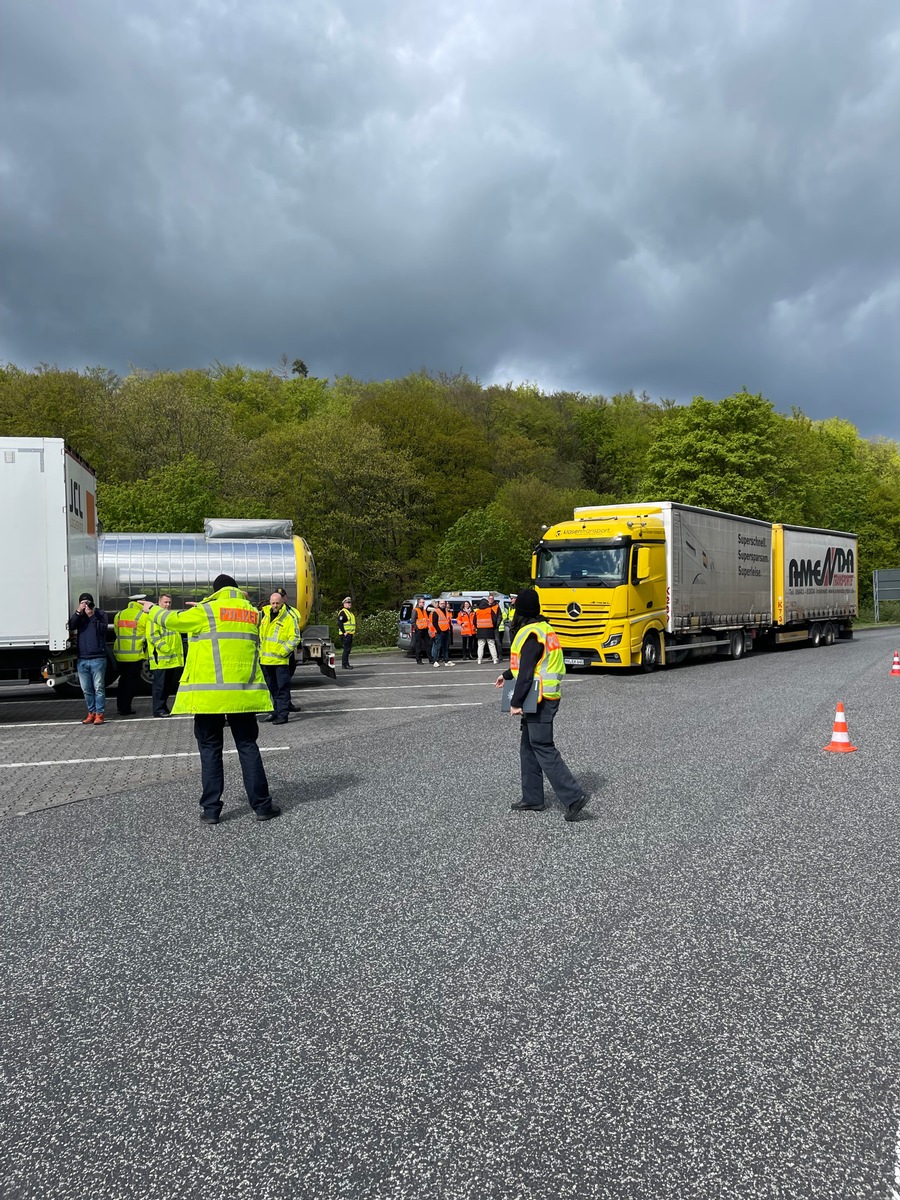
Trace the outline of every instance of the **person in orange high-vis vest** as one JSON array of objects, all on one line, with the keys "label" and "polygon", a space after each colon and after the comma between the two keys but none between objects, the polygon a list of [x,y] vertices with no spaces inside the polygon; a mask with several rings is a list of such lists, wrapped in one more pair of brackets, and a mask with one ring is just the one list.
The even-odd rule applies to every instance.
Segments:
[{"label": "person in orange high-vis vest", "polygon": [[462,656],[464,660],[472,660],[475,656],[475,615],[469,601],[464,601],[457,617],[457,622],[462,636]]},{"label": "person in orange high-vis vest", "polygon": [[453,665],[449,658],[449,652],[452,624],[452,613],[446,600],[440,600],[432,611],[431,620],[433,634],[432,641],[432,661],[434,668],[442,664],[446,666]]},{"label": "person in orange high-vis vest", "polygon": [[474,615],[475,619],[477,646],[477,661],[479,665],[483,662],[485,645],[489,650],[492,661],[496,664],[498,660],[495,638],[496,615],[485,598],[481,598],[477,603]]},{"label": "person in orange high-vis vest", "polygon": [[415,654],[417,665],[422,665],[423,661],[429,660],[431,655],[430,618],[423,596],[416,597],[411,617],[412,647]]}]

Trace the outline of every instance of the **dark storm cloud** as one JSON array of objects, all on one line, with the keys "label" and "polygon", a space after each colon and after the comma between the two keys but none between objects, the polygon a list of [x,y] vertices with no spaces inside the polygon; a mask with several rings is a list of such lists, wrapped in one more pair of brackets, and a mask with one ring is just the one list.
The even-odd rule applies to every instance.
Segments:
[{"label": "dark storm cloud", "polygon": [[825,6],[812,0],[708,0],[704,3],[483,0],[436,3],[305,0],[148,0],[140,6],[90,0],[71,4],[32,0],[4,16],[2,353],[15,361],[181,368],[217,359],[273,366],[282,352],[302,356],[316,373],[384,377],[426,367],[607,393],[632,387],[679,399],[761,389],[783,412],[796,404],[812,416],[844,415],[868,435],[900,436],[894,381],[899,374],[900,250],[896,216],[900,179],[900,14],[891,0]]}]

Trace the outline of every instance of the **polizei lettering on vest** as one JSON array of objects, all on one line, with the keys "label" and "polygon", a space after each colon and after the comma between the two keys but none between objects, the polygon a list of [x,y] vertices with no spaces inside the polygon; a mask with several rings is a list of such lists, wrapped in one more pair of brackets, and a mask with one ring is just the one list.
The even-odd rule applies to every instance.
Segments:
[{"label": "polizei lettering on vest", "polygon": [[231,621],[249,623],[255,625],[258,623],[259,615],[256,610],[241,608],[222,608],[220,611],[220,619],[224,621]]},{"label": "polizei lettering on vest", "polygon": [[788,587],[812,587],[851,586],[854,580],[855,564],[855,555],[852,549],[832,546],[827,549],[824,559],[819,559],[814,562],[810,559],[791,559],[788,568]]}]

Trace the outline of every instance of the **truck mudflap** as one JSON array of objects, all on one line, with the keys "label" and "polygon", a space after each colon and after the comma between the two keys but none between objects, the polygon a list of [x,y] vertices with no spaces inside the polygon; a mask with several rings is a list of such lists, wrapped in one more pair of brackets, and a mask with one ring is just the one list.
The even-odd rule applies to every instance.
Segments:
[{"label": "truck mudflap", "polygon": [[312,625],[306,627],[303,631],[297,648],[300,653],[299,661],[303,664],[315,662],[322,674],[336,681],[336,670],[334,645],[330,640],[330,631],[328,625]]}]

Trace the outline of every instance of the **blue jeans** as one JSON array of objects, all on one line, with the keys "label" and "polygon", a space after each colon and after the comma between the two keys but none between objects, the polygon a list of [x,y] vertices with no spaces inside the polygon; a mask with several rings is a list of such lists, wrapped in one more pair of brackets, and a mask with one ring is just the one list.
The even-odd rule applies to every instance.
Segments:
[{"label": "blue jeans", "polygon": [[85,658],[77,660],[77,671],[80,685],[82,689],[89,712],[103,715],[105,711],[105,681],[107,666],[106,656],[102,657]]},{"label": "blue jeans", "polygon": [[449,653],[450,631],[442,631],[435,634],[432,646],[432,661],[436,663],[440,660],[449,661]]}]

